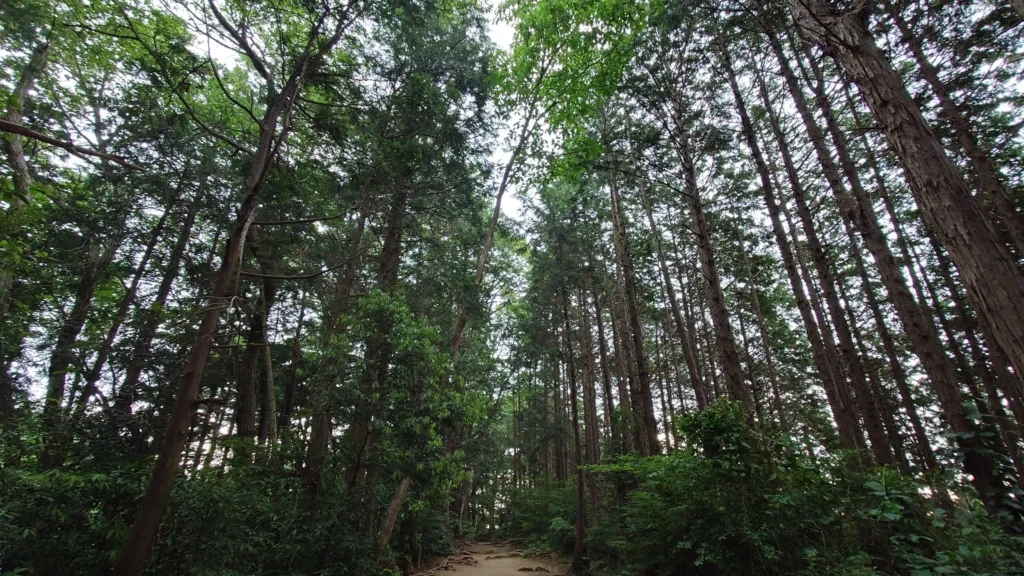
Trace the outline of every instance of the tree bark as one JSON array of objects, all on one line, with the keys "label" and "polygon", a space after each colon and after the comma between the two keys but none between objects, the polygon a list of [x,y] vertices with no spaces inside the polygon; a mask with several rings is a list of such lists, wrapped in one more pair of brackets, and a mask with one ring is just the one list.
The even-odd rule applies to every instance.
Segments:
[{"label": "tree bark", "polygon": [[[1017,372],[1024,372],[1024,280],[1014,260],[972,196],[962,176],[926,123],[899,76],[875,42],[861,13],[839,14],[822,0],[788,0],[797,26],[805,36],[830,52],[859,87],[873,115],[902,162],[916,199],[927,221],[934,229],[959,270],[982,323],[987,326]],[[995,512],[1008,488],[995,474],[992,458],[980,451],[979,440],[976,436],[959,441],[966,452],[965,467],[990,511]],[[959,398],[940,390],[942,404],[954,430],[971,430],[971,423],[963,419],[959,411]]]},{"label": "tree bark", "polygon": [[[870,441],[872,450],[879,464],[895,464],[891,446],[877,407],[872,397],[861,358],[857,354],[850,329],[837,296],[836,282],[826,253],[818,237],[814,222],[802,188],[799,193],[794,193],[797,209],[812,255],[812,259],[824,292],[825,301],[838,337],[841,350],[849,371],[857,405]],[[825,140],[803,96],[802,90],[777,37],[770,29],[767,34],[770,43],[781,67],[791,96],[814,148],[825,178],[838,201],[842,217],[855,221],[865,238],[879,239],[868,231],[867,217],[846,191],[838,171],[825,145]],[[869,242],[869,249],[888,250],[882,239],[881,246]],[[883,278],[886,273],[881,262]]]},{"label": "tree bark", "polygon": [[[640,320],[640,311],[635,289],[635,274],[630,252],[627,234],[622,212],[621,199],[615,173],[615,166],[608,176],[611,199],[615,244],[623,280],[626,313],[632,344],[637,379],[636,384],[640,396],[637,406],[641,411],[634,411],[636,417],[635,423],[642,431],[642,442],[637,446],[642,456],[659,453],[659,444],[653,410],[653,402],[647,356],[644,350],[642,326]],[[612,153],[612,163],[616,165],[616,155]]]},{"label": "tree bark", "polygon": [[389,505],[376,539],[376,553],[378,561],[382,559],[389,546],[390,538],[399,515],[406,495],[408,491],[411,481],[411,477],[405,477],[396,488]]},{"label": "tree bark", "polygon": [[678,151],[683,168],[685,185],[687,191],[696,243],[709,293],[710,307],[715,335],[715,343],[723,370],[726,386],[732,400],[742,403],[748,414],[748,421],[753,424],[753,406],[746,384],[730,321],[720,277],[709,226],[697,184],[696,173],[688,138],[684,135],[678,146]]},{"label": "tree bark", "polygon": [[574,355],[571,334],[571,328],[568,311],[568,298],[564,284],[561,288],[562,308],[565,335],[567,370],[570,384],[571,412],[576,470],[576,481],[577,485],[575,539],[572,566],[573,572],[583,569],[586,510],[584,488],[584,473],[581,465],[583,461],[579,425],[577,391]]},{"label": "tree bark", "polygon": [[174,280],[178,277],[179,267],[184,256],[191,233],[194,226],[199,206],[198,202],[192,201],[171,252],[153,302],[143,313],[144,320],[136,336],[130,360],[125,372],[125,378],[118,392],[114,405],[114,409],[124,414],[130,414],[136,397],[138,384],[144,367],[148,359],[152,342],[163,319],[163,310],[169,297]]},{"label": "tree bark", "polygon": [[1015,248],[1018,258],[1024,256],[1024,221],[1009,197],[1007,191],[989,154],[980,144],[969,122],[951,96],[947,87],[940,77],[938,68],[928,59],[920,38],[916,36],[897,8],[888,0],[885,4],[890,17],[899,30],[904,42],[909,48],[924,78],[930,86],[938,101],[940,113],[950,125],[959,145],[967,157],[983,202],[990,205],[997,231],[1008,236],[1009,244]]}]

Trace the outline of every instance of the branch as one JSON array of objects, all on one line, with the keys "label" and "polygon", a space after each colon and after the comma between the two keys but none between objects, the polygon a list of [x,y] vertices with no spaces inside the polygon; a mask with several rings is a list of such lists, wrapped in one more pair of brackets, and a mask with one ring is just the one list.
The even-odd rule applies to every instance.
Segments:
[{"label": "branch", "polygon": [[81,147],[71,142],[60,140],[33,130],[22,125],[5,120],[0,119],[0,132],[7,132],[36,140],[67,150],[73,153],[96,157],[114,162],[128,168],[139,170],[144,170],[143,168],[130,162],[126,159],[122,157],[108,154],[87,148]]},{"label": "branch", "polygon": [[253,225],[265,226],[288,225],[301,224],[325,221],[333,220],[341,218],[348,214],[347,212],[334,215],[322,217],[311,218],[291,220],[263,221],[254,221]]},{"label": "branch", "polygon": [[347,260],[341,263],[313,273],[296,275],[285,275],[265,274],[243,270],[239,272],[240,275],[253,278],[257,278],[277,280],[302,280],[313,279],[329,272],[340,268],[346,265],[348,261]]},{"label": "branch", "polygon": [[220,24],[237,43],[252,63],[258,73],[270,84],[273,82],[272,77],[266,64],[262,58],[252,47],[245,36],[232,26],[216,6],[213,0],[209,0],[208,3],[215,17]]}]

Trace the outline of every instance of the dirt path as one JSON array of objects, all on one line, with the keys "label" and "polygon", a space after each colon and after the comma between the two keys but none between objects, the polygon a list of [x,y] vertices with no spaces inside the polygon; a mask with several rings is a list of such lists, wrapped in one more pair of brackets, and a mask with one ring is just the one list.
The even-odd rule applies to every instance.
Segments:
[{"label": "dirt path", "polygon": [[530,574],[549,574],[561,576],[566,573],[568,565],[554,561],[546,556],[527,556],[520,550],[508,545],[483,543],[469,543],[461,550],[433,569],[425,573],[431,576],[443,576],[447,574],[457,574],[461,576],[524,576]]}]

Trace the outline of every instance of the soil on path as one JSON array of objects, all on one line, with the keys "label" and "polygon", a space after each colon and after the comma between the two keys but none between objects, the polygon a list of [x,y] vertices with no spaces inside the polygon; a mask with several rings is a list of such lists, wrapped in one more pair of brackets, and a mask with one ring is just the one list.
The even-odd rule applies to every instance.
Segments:
[{"label": "soil on path", "polygon": [[528,556],[522,551],[513,546],[502,544],[478,543],[468,543],[465,547],[431,570],[424,573],[433,576],[444,576],[448,574],[457,574],[461,576],[523,576],[551,574],[553,576],[563,576],[566,572],[569,565],[554,561],[546,555]]}]

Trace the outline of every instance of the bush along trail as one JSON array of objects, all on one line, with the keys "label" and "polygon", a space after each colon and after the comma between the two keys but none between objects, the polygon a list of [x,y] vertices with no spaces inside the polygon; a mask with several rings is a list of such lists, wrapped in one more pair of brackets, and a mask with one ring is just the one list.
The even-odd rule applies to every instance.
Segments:
[{"label": "bush along trail", "polygon": [[1024,1],[966,0],[500,0],[25,0],[0,6],[0,575],[335,576],[582,574],[617,576],[1020,575],[1024,561]]}]

